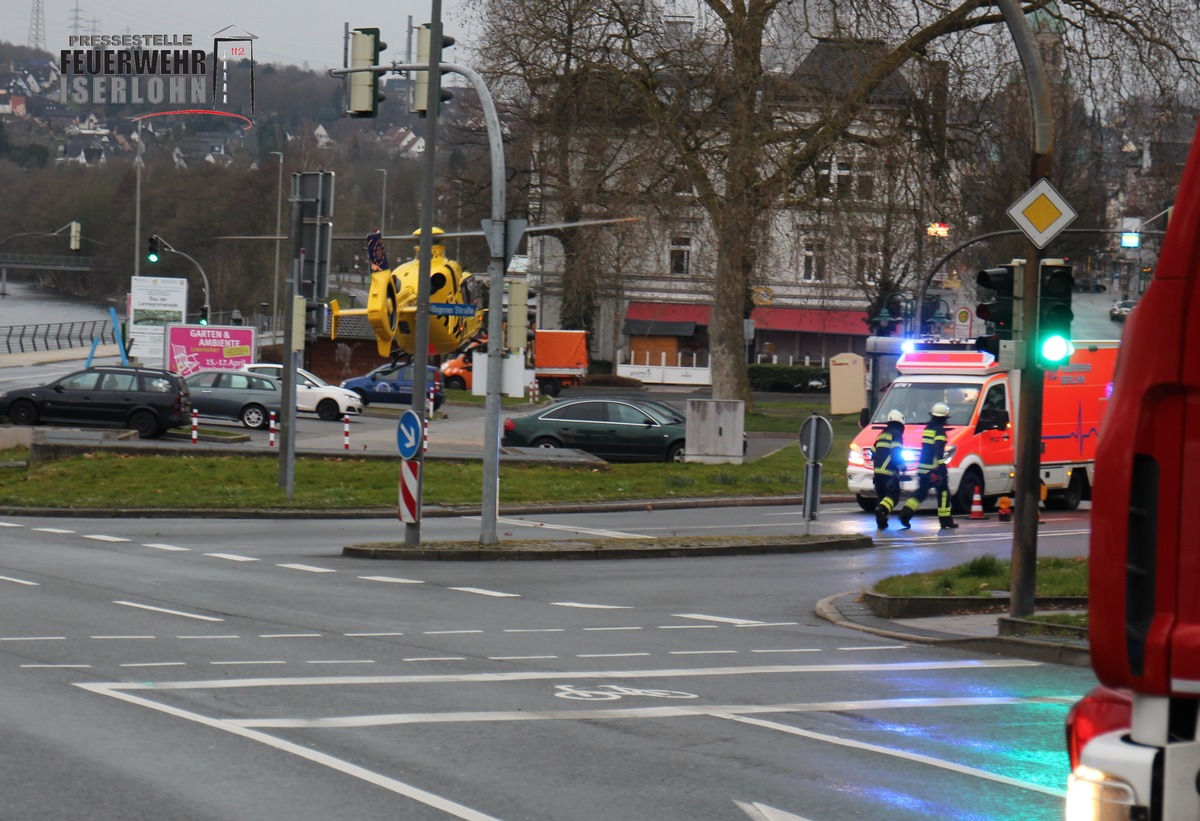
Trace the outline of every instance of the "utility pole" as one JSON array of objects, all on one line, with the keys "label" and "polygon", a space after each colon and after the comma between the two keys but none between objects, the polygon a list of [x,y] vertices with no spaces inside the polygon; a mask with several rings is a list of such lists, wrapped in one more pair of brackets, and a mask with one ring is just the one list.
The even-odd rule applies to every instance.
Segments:
[{"label": "utility pole", "polygon": [[[1032,240],[1028,241],[1024,271],[1023,327],[1024,349],[1019,355],[1020,375],[1015,487],[1016,507],[1011,563],[1010,617],[1021,618],[1033,615],[1035,604],[1038,512],[1040,501],[1040,457],[1044,376],[1037,359],[1038,321],[1038,298],[1040,278],[1040,250]],[[1031,185],[1052,175],[1053,142],[1049,87],[1041,57],[1024,16],[1016,0],[1000,0],[999,4],[1025,70],[1030,95],[1033,138],[1030,168]]]}]

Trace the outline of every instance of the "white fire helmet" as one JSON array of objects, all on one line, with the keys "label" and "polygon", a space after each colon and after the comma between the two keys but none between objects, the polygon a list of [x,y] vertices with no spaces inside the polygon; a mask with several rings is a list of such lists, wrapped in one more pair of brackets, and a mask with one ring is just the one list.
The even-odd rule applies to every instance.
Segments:
[{"label": "white fire helmet", "polygon": [[935,417],[948,417],[950,414],[950,408],[945,402],[939,402],[934,404],[931,410],[931,415]]},{"label": "white fire helmet", "polygon": [[903,411],[893,409],[887,414],[887,422],[896,422],[903,423],[905,418]]}]

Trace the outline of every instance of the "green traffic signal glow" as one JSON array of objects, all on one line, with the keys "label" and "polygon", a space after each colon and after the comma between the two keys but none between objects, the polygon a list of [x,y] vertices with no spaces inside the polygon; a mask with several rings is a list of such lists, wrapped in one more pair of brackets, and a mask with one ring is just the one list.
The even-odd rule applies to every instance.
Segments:
[{"label": "green traffic signal glow", "polygon": [[152,263],[157,263],[159,259],[158,253],[150,253],[147,257],[148,261]]},{"label": "green traffic signal glow", "polygon": [[1040,347],[1040,355],[1043,360],[1050,363],[1061,363],[1068,359],[1075,350],[1074,345],[1066,338],[1057,334],[1053,334],[1042,340]]}]

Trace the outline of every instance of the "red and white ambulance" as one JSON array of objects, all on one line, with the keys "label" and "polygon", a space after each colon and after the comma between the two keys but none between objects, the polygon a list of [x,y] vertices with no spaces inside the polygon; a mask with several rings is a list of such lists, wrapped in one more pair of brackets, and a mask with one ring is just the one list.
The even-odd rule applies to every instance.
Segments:
[{"label": "red and white ambulance", "polygon": [[[872,447],[892,410],[902,411],[905,419],[905,457],[910,469],[902,487],[907,491],[915,489],[921,436],[935,402],[947,403],[951,412],[946,427],[946,455],[953,510],[962,514],[969,511],[977,487],[986,508],[991,508],[999,497],[1014,493],[1019,371],[1005,370],[991,354],[976,350],[954,349],[936,342],[922,344],[918,349],[902,355],[897,364],[898,376],[878,403],[872,416],[850,446],[847,473],[849,487],[863,510],[872,511],[877,503],[873,482]],[[1045,375],[1040,476],[1048,506],[1073,510],[1091,494],[1096,446],[1111,394],[1117,347],[1116,341],[1077,341],[1069,363]]]}]

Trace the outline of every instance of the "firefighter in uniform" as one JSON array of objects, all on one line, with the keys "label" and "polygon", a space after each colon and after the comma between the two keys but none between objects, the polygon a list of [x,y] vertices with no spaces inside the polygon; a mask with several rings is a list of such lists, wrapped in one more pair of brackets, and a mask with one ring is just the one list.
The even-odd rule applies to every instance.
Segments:
[{"label": "firefighter in uniform", "polygon": [[906,469],[903,454],[904,413],[898,410],[891,410],[887,416],[887,423],[875,441],[872,456],[874,468],[873,480],[877,498],[879,502],[874,511],[878,528],[886,529],[888,525],[888,516],[898,501],[901,490],[901,480]]},{"label": "firefighter in uniform", "polygon": [[949,406],[943,402],[933,404],[930,419],[922,434],[922,443],[918,468],[918,487],[902,508],[900,516],[903,527],[909,528],[911,519],[932,487],[937,493],[937,510],[941,529],[958,528],[951,515],[951,509],[945,453],[946,439],[945,426],[950,413]]}]

